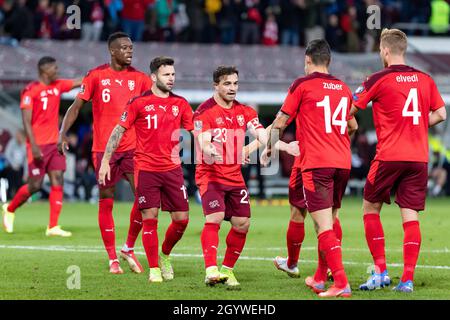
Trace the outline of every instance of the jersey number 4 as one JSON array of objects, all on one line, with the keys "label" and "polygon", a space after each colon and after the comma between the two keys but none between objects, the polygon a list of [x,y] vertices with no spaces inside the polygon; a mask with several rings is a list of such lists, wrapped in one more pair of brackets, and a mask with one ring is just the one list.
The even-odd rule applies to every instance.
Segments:
[{"label": "jersey number 4", "polygon": [[[411,88],[409,92],[408,96],[403,108],[402,112],[402,116],[405,117],[412,117],[413,119],[413,125],[419,125],[419,118],[421,117],[421,113],[418,109],[418,95],[417,88]],[[411,112],[409,108],[412,103],[412,110]]]},{"label": "jersey number 4", "polygon": [[[342,97],[336,109],[331,118],[331,114],[330,97],[325,95],[324,99],[316,104],[317,107],[324,107],[325,133],[332,133],[332,125],[340,127],[340,134],[345,134],[347,126],[347,115],[348,97]],[[341,119],[338,120],[339,115]]]}]

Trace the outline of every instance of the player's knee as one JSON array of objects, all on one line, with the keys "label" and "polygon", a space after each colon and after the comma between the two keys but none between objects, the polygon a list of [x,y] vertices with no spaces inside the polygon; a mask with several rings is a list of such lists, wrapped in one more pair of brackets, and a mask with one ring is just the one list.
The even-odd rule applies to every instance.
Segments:
[{"label": "player's knee", "polygon": [[305,209],[301,209],[294,207],[292,207],[291,210],[291,220],[298,223],[303,223],[305,219],[307,210]]},{"label": "player's knee", "polygon": [[232,226],[236,229],[241,232],[248,232],[250,225],[250,221],[251,220],[247,219],[243,221],[238,222],[240,223],[236,223]]},{"label": "player's knee", "polygon": [[41,189],[42,184],[43,180],[41,179],[37,180],[33,180],[29,181],[28,185],[29,193],[31,194],[35,193]]},{"label": "player's knee", "polygon": [[103,189],[100,189],[99,195],[101,199],[114,198],[114,188],[107,188]]}]

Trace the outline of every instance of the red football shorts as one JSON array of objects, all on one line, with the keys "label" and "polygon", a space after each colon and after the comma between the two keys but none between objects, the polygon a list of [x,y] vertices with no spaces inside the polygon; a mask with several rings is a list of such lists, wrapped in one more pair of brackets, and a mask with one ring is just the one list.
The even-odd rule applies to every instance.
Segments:
[{"label": "red football shorts", "polygon": [[329,208],[341,208],[341,201],[345,191],[350,174],[350,169],[326,168],[319,168],[317,169],[310,169],[302,172],[303,186],[307,209],[309,212],[313,212]]},{"label": "red football shorts", "polygon": [[161,208],[161,210],[170,212],[181,211],[189,211],[187,190],[184,184],[184,179],[182,169],[183,168],[179,167],[172,170],[162,172],[138,170],[135,176],[137,181],[135,181],[139,207],[139,210],[151,208]]},{"label": "red football shorts", "polygon": [[30,145],[27,145],[27,152],[29,176],[33,178],[38,177],[42,177],[47,173],[51,171],[66,171],[66,165],[65,156],[59,153],[56,144],[48,144],[46,145],[39,145],[40,148],[43,155],[43,157],[41,161],[34,160],[32,154]]},{"label": "red football shorts", "polygon": [[395,202],[402,208],[407,208],[419,211],[424,210],[427,190],[427,180],[428,178],[427,163],[421,162],[393,161],[382,161],[374,160],[371,164],[364,189],[364,199],[373,203],[379,203],[384,202],[390,204],[390,195],[392,191],[395,195]]},{"label": "red football shorts", "polygon": [[[134,149],[121,152],[114,152],[110,160],[110,180],[106,180],[104,185],[99,185],[100,190],[101,189],[113,187],[121,178],[126,178],[126,174],[134,174],[134,165],[133,161],[134,153]],[[102,159],[105,152],[93,152],[92,154],[93,160],[97,181]]]},{"label": "red football shorts", "polygon": [[221,212],[225,212],[225,220],[229,220],[233,217],[246,217],[250,218],[251,214],[248,191],[245,185],[241,186],[228,186],[213,182],[209,182],[205,191],[201,196],[203,211],[205,216],[214,213]]},{"label": "red football shorts", "polygon": [[300,168],[294,167],[293,166],[291,173],[289,184],[289,203],[293,206],[300,209],[304,209],[306,208],[306,204],[303,191],[303,187],[302,174]]}]

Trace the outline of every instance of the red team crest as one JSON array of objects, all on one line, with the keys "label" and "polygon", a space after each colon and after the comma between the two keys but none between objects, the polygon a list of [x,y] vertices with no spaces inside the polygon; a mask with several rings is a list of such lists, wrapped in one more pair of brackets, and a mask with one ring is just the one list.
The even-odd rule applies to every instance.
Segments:
[{"label": "red team crest", "polygon": [[133,80],[128,80],[128,87],[130,91],[133,91],[135,87],[135,81]]}]

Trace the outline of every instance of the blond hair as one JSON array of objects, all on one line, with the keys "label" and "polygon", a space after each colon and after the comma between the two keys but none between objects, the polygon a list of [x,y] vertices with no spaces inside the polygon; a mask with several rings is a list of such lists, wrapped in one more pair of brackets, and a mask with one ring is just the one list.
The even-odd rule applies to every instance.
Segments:
[{"label": "blond hair", "polygon": [[407,47],[407,38],[406,34],[402,31],[398,29],[391,29],[383,28],[380,39],[380,46],[389,48],[393,54],[398,55],[404,55],[406,51]]}]

